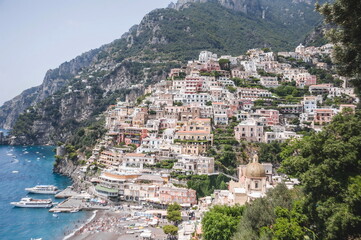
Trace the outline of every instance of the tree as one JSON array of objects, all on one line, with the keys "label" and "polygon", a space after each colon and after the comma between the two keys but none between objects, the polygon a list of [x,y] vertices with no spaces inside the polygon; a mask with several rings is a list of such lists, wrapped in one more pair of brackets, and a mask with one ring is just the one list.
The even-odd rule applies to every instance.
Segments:
[{"label": "tree", "polygon": [[361,213],[360,209],[361,201],[361,196],[360,192],[361,186],[360,176],[361,170],[361,117],[360,113],[354,114],[350,111],[345,110],[342,114],[336,115],[331,124],[327,126],[320,132],[304,138],[300,140],[291,141],[287,147],[281,153],[283,160],[281,167],[283,172],[298,178],[302,183],[303,189],[305,196],[305,213],[309,218],[315,227],[320,239],[349,239],[361,237]]},{"label": "tree", "polygon": [[[284,184],[278,184],[273,190],[269,191],[266,197],[254,200],[251,204],[247,205],[244,211],[243,215],[236,231],[233,237],[233,240],[247,240],[270,239],[265,236],[271,234],[269,231],[270,228],[276,221],[277,216],[275,212],[276,207],[280,207],[286,209],[291,209],[294,197]],[[265,228],[268,231],[264,231]],[[295,194],[298,192],[294,192]]]},{"label": "tree", "polygon": [[177,227],[173,225],[165,225],[164,227],[163,225],[163,230],[165,234],[167,234],[169,239],[176,239],[176,235],[178,234],[178,227]]},{"label": "tree", "polygon": [[207,101],[205,105],[208,106],[212,106],[212,101]]},{"label": "tree", "polygon": [[333,27],[328,32],[327,37],[335,44],[334,53],[334,61],[337,65],[340,74],[345,76],[354,77],[353,83],[355,87],[361,90],[361,43],[360,39],[361,33],[361,17],[360,19],[361,5],[359,0],[336,0],[331,3],[326,3],[322,5],[317,4],[316,8],[325,18],[325,22],[331,24]]},{"label": "tree", "polygon": [[230,60],[228,59],[220,59],[219,62],[220,68],[223,70],[228,70],[229,72],[230,68]]},{"label": "tree", "polygon": [[282,146],[286,144],[282,143],[279,143],[274,141],[275,142],[267,143],[260,143],[260,145],[259,158],[260,162],[270,162],[277,165],[281,162],[282,158],[281,160],[280,154],[282,150]]},{"label": "tree", "polygon": [[239,205],[233,206],[222,206],[218,205],[211,208],[209,212],[205,213],[204,217],[202,221],[203,238],[206,240],[229,240],[232,236],[235,231],[243,213],[244,207]]},{"label": "tree", "polygon": [[274,240],[298,240],[309,239],[313,236],[313,232],[311,231],[305,226],[307,221],[307,216],[302,213],[301,206],[301,201],[295,201],[294,206],[291,210],[284,208],[280,207],[276,207],[275,212],[276,216],[277,216],[275,224],[271,227],[272,236]]},{"label": "tree", "polygon": [[174,222],[176,224],[182,220],[181,215],[181,207],[178,203],[174,203],[169,205],[168,204],[167,213],[167,217],[168,221]]},{"label": "tree", "polygon": [[232,86],[228,86],[227,89],[228,89],[230,93],[234,93],[238,90],[236,88]]}]

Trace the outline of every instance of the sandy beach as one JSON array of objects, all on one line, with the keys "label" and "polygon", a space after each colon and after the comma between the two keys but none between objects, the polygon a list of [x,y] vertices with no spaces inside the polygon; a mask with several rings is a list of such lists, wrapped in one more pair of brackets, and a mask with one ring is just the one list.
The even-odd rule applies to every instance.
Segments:
[{"label": "sandy beach", "polygon": [[[77,229],[72,233],[65,237],[64,240],[133,240],[140,239],[141,230],[135,231],[129,231],[128,226],[132,224],[134,225],[143,221],[141,220],[126,220],[124,219],[131,216],[130,212],[124,211],[98,210],[92,218],[87,221],[84,225]],[[154,239],[160,240],[166,239],[166,235],[163,232],[162,228],[158,227],[148,227],[146,228],[154,233]]]},{"label": "sandy beach", "polygon": [[64,240],[82,240],[103,239],[103,240],[107,239],[111,240],[113,239],[117,239],[121,236],[116,230],[114,224],[116,222],[116,218],[120,218],[122,214],[108,211],[96,211],[94,215],[82,226],[74,231],[72,234],[65,237]]}]

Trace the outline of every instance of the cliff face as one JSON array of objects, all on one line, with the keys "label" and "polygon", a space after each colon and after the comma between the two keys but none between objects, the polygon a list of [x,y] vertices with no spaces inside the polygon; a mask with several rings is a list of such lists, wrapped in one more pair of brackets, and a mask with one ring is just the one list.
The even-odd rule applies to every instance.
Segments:
[{"label": "cliff face", "polygon": [[4,104],[0,109],[0,127],[13,129],[14,138],[11,144],[54,144],[58,141],[65,141],[77,128],[88,124],[95,120],[109,105],[114,103],[117,98],[124,100],[126,95],[130,95],[134,99],[141,94],[145,86],[165,78],[169,69],[187,61],[196,58],[199,52],[206,49],[221,54],[239,55],[248,49],[258,47],[270,47],[274,50],[289,50],[301,42],[309,31],[320,21],[320,16],[313,11],[313,6],[302,1],[294,2],[287,0],[220,0],[216,1],[194,0],[181,0],[171,8],[155,10],[146,15],[139,25],[134,26],[118,40],[83,54],[68,62],[62,64],[56,69],[47,72],[42,85],[26,90],[20,95]]},{"label": "cliff face", "polygon": [[39,87],[33,87],[22,92],[22,93],[11,100],[4,103],[2,107],[0,109],[0,124],[1,128],[6,129],[8,129],[13,128],[12,127],[20,113],[24,112],[34,101],[35,98],[37,98],[37,94],[39,89]]},{"label": "cliff face", "polygon": [[101,50],[97,49],[98,50],[93,50],[83,54],[68,62],[63,63],[57,68],[53,70],[49,70],[46,74],[44,78],[43,82],[40,86],[31,88],[26,90],[16,97],[9,101],[4,103],[0,108],[0,127],[7,129],[11,129],[16,121],[19,115],[31,106],[33,106],[38,103],[45,99],[46,97],[50,96],[58,91],[68,84],[70,79],[81,69],[87,67],[91,64],[93,64],[96,59],[95,56]]}]

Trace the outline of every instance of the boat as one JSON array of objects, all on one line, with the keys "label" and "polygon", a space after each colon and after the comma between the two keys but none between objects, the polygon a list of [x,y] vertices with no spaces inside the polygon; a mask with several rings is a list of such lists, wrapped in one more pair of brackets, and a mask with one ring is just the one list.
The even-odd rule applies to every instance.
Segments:
[{"label": "boat", "polygon": [[80,209],[76,208],[72,210],[71,209],[70,213],[75,213],[80,211],[78,210]]},{"label": "boat", "polygon": [[25,190],[31,193],[44,194],[55,194],[59,191],[57,187],[53,185],[37,185],[37,186],[30,188],[25,188]]},{"label": "boat", "polygon": [[54,215],[52,216],[57,218],[59,216],[56,214],[52,214]]},{"label": "boat", "polygon": [[47,208],[52,207],[52,200],[50,199],[34,199],[30,198],[26,197],[28,198],[23,198],[18,202],[12,202],[9,204],[16,206],[14,207],[32,208]]},{"label": "boat", "polygon": [[15,174],[18,173],[20,172],[15,170],[11,172]]}]

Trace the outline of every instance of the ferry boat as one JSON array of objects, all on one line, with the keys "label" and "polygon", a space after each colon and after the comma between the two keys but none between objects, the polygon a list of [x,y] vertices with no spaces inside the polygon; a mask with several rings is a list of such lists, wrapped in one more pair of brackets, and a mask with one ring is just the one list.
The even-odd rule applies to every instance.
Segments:
[{"label": "ferry boat", "polygon": [[27,198],[23,198],[18,202],[12,202],[9,204],[16,206],[14,207],[32,208],[48,208],[52,207],[52,200],[50,199],[37,199]]},{"label": "ferry boat", "polygon": [[59,191],[57,187],[53,185],[37,185],[37,186],[30,188],[25,188],[25,190],[31,193],[44,194],[55,194]]}]

